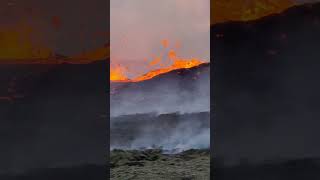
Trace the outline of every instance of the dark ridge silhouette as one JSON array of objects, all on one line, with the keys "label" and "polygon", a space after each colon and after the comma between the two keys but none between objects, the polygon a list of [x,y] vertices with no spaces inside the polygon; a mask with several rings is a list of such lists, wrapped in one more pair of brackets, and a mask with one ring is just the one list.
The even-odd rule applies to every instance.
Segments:
[{"label": "dark ridge silhouette", "polygon": [[[320,86],[317,82],[320,75],[320,55],[319,51],[320,41],[320,3],[293,7],[279,14],[248,22],[234,22],[222,24],[211,27],[211,38],[213,62],[212,79],[213,90],[212,99],[216,119],[213,121],[212,132],[213,147],[216,157],[223,159],[224,163],[231,165],[238,164],[243,158],[250,163],[264,162],[265,160],[317,158],[320,156],[320,144],[315,137],[319,137],[320,117],[319,105],[320,99]],[[226,169],[229,178],[233,174],[238,177],[232,179],[277,179],[268,175],[271,170],[258,167],[241,167]],[[279,179],[292,179],[293,174],[301,174],[296,177],[310,177],[301,179],[319,179],[315,169],[305,168],[313,172],[305,173],[303,164],[297,166],[292,174],[286,173],[291,167],[286,164],[273,164],[279,171]],[[245,169],[258,175],[247,174]],[[280,176],[283,171],[284,175]]]},{"label": "dark ridge silhouette", "polygon": [[158,86],[158,84],[167,84],[172,82],[173,81],[178,81],[181,85],[188,89],[188,86],[192,86],[193,82],[206,77],[210,71],[210,63],[204,63],[200,65],[195,67],[184,69],[185,68],[175,70],[156,76],[153,78],[148,80],[137,82],[111,82],[111,89],[112,87],[116,88],[113,90],[115,90],[114,94],[119,94],[124,93],[121,91],[126,91],[130,92],[135,91],[151,91],[153,88]]}]

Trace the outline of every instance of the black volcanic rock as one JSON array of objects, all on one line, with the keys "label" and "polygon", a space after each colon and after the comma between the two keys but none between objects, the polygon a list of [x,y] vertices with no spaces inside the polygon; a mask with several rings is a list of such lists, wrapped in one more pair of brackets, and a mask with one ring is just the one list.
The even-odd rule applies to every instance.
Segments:
[{"label": "black volcanic rock", "polygon": [[310,5],[305,5],[291,8],[283,13],[248,22],[238,22],[221,24],[211,27],[213,66],[212,76],[214,110],[216,119],[213,124],[214,149],[217,157],[222,157],[227,161],[238,161],[242,158],[248,158],[248,161],[260,161],[265,159],[290,158],[320,157],[320,144],[316,138],[320,135],[320,113],[319,109],[320,95],[320,86],[318,82],[320,75],[320,3]]}]

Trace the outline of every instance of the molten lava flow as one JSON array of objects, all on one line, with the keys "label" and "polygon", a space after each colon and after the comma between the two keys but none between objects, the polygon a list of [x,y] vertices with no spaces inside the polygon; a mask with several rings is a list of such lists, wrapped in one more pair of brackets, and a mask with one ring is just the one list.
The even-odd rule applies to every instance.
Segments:
[{"label": "molten lava flow", "polygon": [[136,78],[130,81],[135,82],[137,82],[147,80],[159,75],[162,74],[175,70],[180,69],[186,69],[191,68],[197,66],[198,66],[203,63],[203,62],[197,59],[175,59],[172,65],[166,68],[164,68],[153,70],[147,73],[146,74]]},{"label": "molten lava flow", "polygon": [[[174,50],[170,50],[168,53],[168,58],[174,63],[168,67],[163,68],[159,69],[153,70],[143,75],[132,80],[134,82],[142,81],[150,79],[161,74],[162,74],[178,69],[186,69],[198,66],[203,63],[201,60],[195,59],[182,59],[178,58],[175,51]],[[155,58],[157,59],[152,61],[152,62],[156,61],[158,63],[149,64],[151,65],[155,65],[159,63],[160,63],[161,59],[159,58]],[[168,43],[165,45],[168,46]]]},{"label": "molten lava flow", "polygon": [[[167,73],[174,70],[181,69],[186,69],[198,66],[204,63],[204,62],[200,60],[195,58],[189,59],[183,59],[178,57],[175,51],[171,49],[172,50],[169,50],[167,54],[168,60],[170,60],[170,64],[166,66],[165,67],[166,62],[163,61],[162,56],[159,56],[154,59],[150,62],[149,61],[148,66],[150,69],[154,69],[156,70],[151,70],[145,74],[132,79],[130,79],[125,75],[128,71],[128,69],[123,67],[119,65],[116,66],[111,68],[110,73],[110,81],[125,82],[136,82],[148,80],[153,78],[161,74]],[[168,40],[163,40],[162,43],[163,47],[166,48],[170,45],[169,44]],[[159,66],[162,68],[154,68],[157,67]]]},{"label": "molten lava flow", "polygon": [[125,74],[126,70],[127,69],[119,65],[116,65],[110,69],[110,81],[123,82],[129,81],[129,80],[126,76]]},{"label": "molten lava flow", "polygon": [[[170,66],[154,70],[152,70],[145,74],[136,78],[130,79],[124,74],[128,71],[126,69],[119,65],[116,66],[111,68],[110,73],[110,79],[111,81],[124,82],[136,82],[148,80],[154,78],[154,77],[174,70],[181,69],[186,69],[198,66],[203,63],[203,61],[193,58],[195,59],[183,59],[177,58],[175,53],[172,49],[168,54],[169,58],[173,62]],[[156,57],[156,61],[160,61],[160,59]],[[152,64],[155,65],[157,64]]]}]

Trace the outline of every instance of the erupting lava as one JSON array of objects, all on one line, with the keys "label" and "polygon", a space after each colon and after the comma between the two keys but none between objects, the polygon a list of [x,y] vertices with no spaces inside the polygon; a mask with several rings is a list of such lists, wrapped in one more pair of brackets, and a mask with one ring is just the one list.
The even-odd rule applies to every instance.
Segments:
[{"label": "erupting lava", "polygon": [[[154,77],[174,70],[181,69],[186,69],[194,67],[204,63],[204,62],[200,60],[195,58],[189,59],[182,59],[176,56],[176,52],[174,50],[170,50],[167,55],[171,63],[171,65],[164,67],[164,64],[161,58],[162,57],[158,57],[153,60],[153,61],[149,62],[149,67],[152,68],[157,65],[159,65],[163,68],[152,70],[145,74],[132,79],[130,79],[126,76],[127,68],[122,67],[121,65],[117,65],[113,67],[111,67],[110,74],[110,81],[117,82],[136,82],[148,80]],[[162,46],[167,47],[168,46],[168,42],[165,42]]]},{"label": "erupting lava", "polygon": [[110,70],[110,80],[113,81],[123,81],[125,82],[129,80],[126,76],[125,73],[125,71],[126,69],[120,65],[117,65],[113,67]]},{"label": "erupting lava", "polygon": [[[147,73],[143,75],[133,79],[130,81],[135,82],[142,81],[150,79],[158,75],[166,73],[174,70],[179,69],[185,68],[185,69],[194,67],[199,65],[203,63],[203,62],[197,59],[181,59],[174,57],[169,58],[172,60],[173,60],[173,64],[171,66],[154,70],[150,71]],[[173,52],[172,50],[171,52]]]}]

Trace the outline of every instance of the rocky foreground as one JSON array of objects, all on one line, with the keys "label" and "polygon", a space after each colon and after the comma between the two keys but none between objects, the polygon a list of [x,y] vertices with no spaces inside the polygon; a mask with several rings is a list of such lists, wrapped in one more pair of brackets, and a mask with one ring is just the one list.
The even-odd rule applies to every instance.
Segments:
[{"label": "rocky foreground", "polygon": [[162,150],[156,149],[151,149],[149,150],[140,151],[138,150],[115,150],[111,151],[110,158],[110,179],[113,180],[151,180],[149,179],[156,180],[210,180],[210,150],[189,150],[176,154],[165,154]]}]

